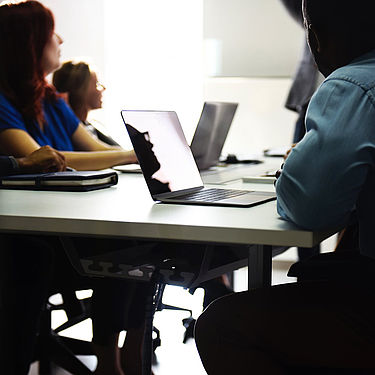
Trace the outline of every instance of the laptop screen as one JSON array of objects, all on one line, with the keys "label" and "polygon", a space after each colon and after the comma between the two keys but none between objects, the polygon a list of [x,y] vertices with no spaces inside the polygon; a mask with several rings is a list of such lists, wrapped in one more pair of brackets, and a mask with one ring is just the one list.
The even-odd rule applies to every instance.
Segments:
[{"label": "laptop screen", "polygon": [[200,119],[195,132],[191,145],[191,149],[199,169],[201,170],[205,170],[217,164],[234,116],[239,103],[215,102],[205,102]]},{"label": "laptop screen", "polygon": [[184,135],[176,113],[167,111],[122,111],[121,113],[147,184],[152,196],[159,194],[198,187],[203,185],[196,163]]}]

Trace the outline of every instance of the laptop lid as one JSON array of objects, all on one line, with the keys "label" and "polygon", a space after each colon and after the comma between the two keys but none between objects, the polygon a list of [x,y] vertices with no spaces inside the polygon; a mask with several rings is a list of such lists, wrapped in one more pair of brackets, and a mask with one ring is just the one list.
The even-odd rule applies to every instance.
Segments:
[{"label": "laptop lid", "polygon": [[239,103],[213,102],[205,102],[203,108],[191,145],[191,149],[199,170],[205,170],[217,164],[219,160],[221,153],[233,119]]},{"label": "laptop lid", "polygon": [[121,113],[132,143],[145,179],[151,194],[153,198],[161,194],[179,191],[192,191],[201,189],[203,184],[200,174],[189,146],[186,140],[176,113],[172,111],[130,111],[124,110]]}]

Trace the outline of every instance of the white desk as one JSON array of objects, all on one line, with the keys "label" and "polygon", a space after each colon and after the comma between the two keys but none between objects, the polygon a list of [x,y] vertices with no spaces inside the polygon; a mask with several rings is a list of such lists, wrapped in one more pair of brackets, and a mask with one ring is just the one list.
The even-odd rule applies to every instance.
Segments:
[{"label": "white desk", "polygon": [[[166,240],[212,244],[235,245],[259,245],[249,248],[249,286],[253,287],[270,284],[271,245],[313,247],[336,231],[329,231],[324,233],[302,230],[278,217],[275,201],[249,208],[239,208],[158,204],[151,199],[142,175],[124,174],[119,176],[119,184],[112,188],[90,192],[43,192],[12,190],[0,190],[0,231],[3,232],[84,236]],[[252,184],[245,184],[240,181],[235,181],[230,186],[253,189],[273,189],[272,185]]]}]

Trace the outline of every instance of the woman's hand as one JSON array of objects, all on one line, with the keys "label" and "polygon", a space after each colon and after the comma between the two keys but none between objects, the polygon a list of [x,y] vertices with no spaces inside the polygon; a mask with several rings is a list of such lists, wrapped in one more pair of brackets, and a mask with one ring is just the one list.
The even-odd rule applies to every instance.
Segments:
[{"label": "woman's hand", "polygon": [[[77,170],[99,170],[112,167],[117,165],[137,163],[137,159],[135,155],[134,151],[126,151],[117,147],[111,147],[99,141],[97,141],[84,129],[80,126],[73,135],[73,141],[78,139],[79,143],[75,145],[80,151],[62,151],[57,153],[64,155],[64,166],[60,167],[60,163],[56,163],[55,167],[51,165],[52,170],[59,170],[56,168],[65,168],[67,165]],[[31,172],[36,170],[30,170],[30,158],[32,153],[40,149],[40,145],[25,131],[20,129],[6,129],[0,133],[0,150],[3,154],[12,155],[17,158],[26,158],[25,160],[21,160],[21,164],[26,162],[25,168]],[[44,147],[43,156],[58,151],[49,148],[48,152]],[[32,161],[40,166],[34,157],[38,156],[42,156],[42,154],[33,155]]]}]

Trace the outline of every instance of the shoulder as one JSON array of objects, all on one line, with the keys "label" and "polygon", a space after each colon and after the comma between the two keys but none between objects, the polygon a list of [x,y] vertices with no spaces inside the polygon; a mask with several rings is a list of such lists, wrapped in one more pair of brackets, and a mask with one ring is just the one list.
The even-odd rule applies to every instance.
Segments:
[{"label": "shoulder", "polygon": [[72,110],[63,98],[58,97],[56,100],[49,101],[45,101],[44,106],[45,112],[48,114],[54,113],[54,115],[50,117],[52,121],[56,122],[58,126],[60,126],[64,128],[68,131],[69,135],[73,134],[77,128],[80,122]]},{"label": "shoulder", "polygon": [[372,51],[358,58],[349,64],[336,70],[323,82],[322,86],[333,86],[337,85],[346,86],[353,88],[356,87],[359,92],[365,93],[374,104],[375,106],[375,77],[374,73],[375,67],[375,51]]},{"label": "shoulder", "polygon": [[368,118],[369,121],[374,122],[375,110],[375,51],[363,56],[349,64],[336,70],[325,79],[312,98],[309,106],[308,115],[306,121],[307,126],[308,119],[315,115],[321,115],[320,122],[330,122],[334,119],[347,123],[356,116],[356,120],[361,119]]},{"label": "shoulder", "polygon": [[72,110],[62,97],[58,97],[55,99],[45,99],[43,103],[44,109],[45,110],[43,111],[56,113],[58,118],[60,119],[65,118],[70,118],[75,117],[75,116]]},{"label": "shoulder", "polygon": [[57,108],[65,112],[70,110],[70,108],[64,99],[60,97],[55,98],[57,99],[51,100],[45,100],[44,105],[48,108]]}]

